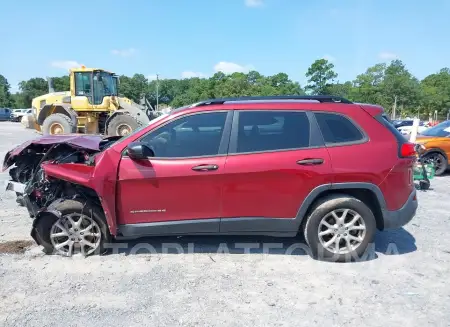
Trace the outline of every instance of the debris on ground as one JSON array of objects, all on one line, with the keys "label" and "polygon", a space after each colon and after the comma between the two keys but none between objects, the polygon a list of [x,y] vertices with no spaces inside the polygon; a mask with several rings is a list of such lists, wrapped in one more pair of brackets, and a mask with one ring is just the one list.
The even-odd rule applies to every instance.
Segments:
[{"label": "debris on ground", "polygon": [[0,245],[0,254],[22,254],[30,247],[34,244],[34,242],[29,240],[16,240],[14,241],[1,242]]}]

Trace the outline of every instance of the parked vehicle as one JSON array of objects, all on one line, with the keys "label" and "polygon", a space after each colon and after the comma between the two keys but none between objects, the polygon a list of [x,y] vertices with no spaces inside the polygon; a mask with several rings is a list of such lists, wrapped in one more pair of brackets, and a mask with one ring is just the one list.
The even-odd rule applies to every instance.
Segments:
[{"label": "parked vehicle", "polygon": [[7,108],[0,108],[0,121],[8,121],[10,120],[11,110]]},{"label": "parked vehicle", "polygon": [[33,114],[33,109],[16,109],[15,111],[14,109],[10,116],[10,120],[14,122],[20,122],[23,116],[30,114]]},{"label": "parked vehicle", "polygon": [[[404,120],[402,121],[397,121],[394,124],[399,131],[402,135],[410,135],[412,130],[413,124],[413,120]],[[429,126],[425,122],[421,121],[419,122],[418,131],[419,133],[424,132]]]},{"label": "parked vehicle", "polygon": [[102,253],[107,243],[116,236],[131,237],[154,235],[212,234],[294,236],[302,232],[315,258],[343,261],[364,254],[376,231],[403,226],[414,217],[418,204],[412,177],[415,154],[414,144],[408,143],[385,117],[381,106],[356,104],[342,98],[325,96],[290,96],[286,97],[251,97],[208,100],[174,110],[151,121],[150,125],[122,138],[104,138],[93,135],[66,135],[48,136],[24,143],[6,154],[4,169],[16,165],[10,172],[13,182],[9,182],[8,189],[21,193],[33,221],[32,237],[46,249],[67,255],[80,251],[84,254]]},{"label": "parked vehicle", "polygon": [[49,93],[37,97],[32,100],[32,108],[36,111],[33,123],[34,128],[45,135],[78,133],[95,134],[101,133],[113,136],[123,136],[132,132],[141,126],[145,126],[156,114],[151,106],[144,100],[145,105],[140,105],[127,98],[118,97],[119,77],[112,72],[96,68],[88,68],[82,66],[78,68],[69,69],[70,90],[63,92],[55,92],[52,83],[52,79],[48,79],[49,87]]},{"label": "parked vehicle", "polygon": [[420,134],[416,139],[416,143],[423,145],[425,149],[425,153],[422,155],[425,162],[429,162],[434,163],[435,167],[435,175],[439,176],[443,174],[448,170],[450,162],[449,160],[450,156],[450,119],[428,129]]}]

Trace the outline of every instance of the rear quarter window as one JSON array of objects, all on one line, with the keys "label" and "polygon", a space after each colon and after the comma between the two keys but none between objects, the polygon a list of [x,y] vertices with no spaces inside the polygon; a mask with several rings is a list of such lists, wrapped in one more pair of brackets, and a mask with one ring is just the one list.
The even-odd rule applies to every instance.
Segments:
[{"label": "rear quarter window", "polygon": [[379,122],[385,127],[393,134],[396,139],[398,143],[404,143],[407,141],[407,137],[401,134],[394,125],[395,124],[391,121],[389,119],[385,114],[382,114],[375,117],[378,122]]},{"label": "rear quarter window", "polygon": [[348,118],[342,115],[333,113],[315,113],[316,119],[326,144],[334,145],[335,144],[360,143],[364,142],[366,139],[366,137],[362,131]]}]

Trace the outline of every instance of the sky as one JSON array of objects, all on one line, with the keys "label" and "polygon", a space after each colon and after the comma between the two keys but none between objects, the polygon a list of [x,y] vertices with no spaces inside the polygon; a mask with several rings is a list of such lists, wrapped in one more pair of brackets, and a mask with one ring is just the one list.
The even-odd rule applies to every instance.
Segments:
[{"label": "sky", "polygon": [[141,73],[153,80],[158,73],[161,78],[176,78],[213,75],[216,71],[230,72],[256,70],[265,75],[284,72],[304,86],[306,82],[305,72],[316,59],[325,58],[334,63],[339,81],[351,80],[374,64],[400,58],[411,72],[420,79],[450,65],[450,0],[234,0],[83,0],[73,1],[51,0],[0,0],[0,73],[6,77],[15,92],[19,82],[33,77],[60,76],[68,73],[70,67],[83,65],[101,68],[127,75]]}]

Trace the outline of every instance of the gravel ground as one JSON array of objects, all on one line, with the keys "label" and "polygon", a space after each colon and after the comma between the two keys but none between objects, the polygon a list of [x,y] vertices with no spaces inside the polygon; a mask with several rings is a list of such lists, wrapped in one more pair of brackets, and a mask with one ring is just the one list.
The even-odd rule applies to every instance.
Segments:
[{"label": "gravel ground", "polygon": [[[131,245],[144,244],[154,251],[133,251],[131,247],[106,256],[84,258],[80,257],[64,258],[57,256],[44,256],[39,247],[33,247],[23,254],[0,254],[0,326],[103,326],[113,324],[117,326],[289,326],[298,325],[343,326],[347,325],[372,326],[448,326],[450,319],[450,285],[447,281],[450,264],[450,240],[445,227],[450,220],[450,176],[432,180],[432,190],[419,193],[419,207],[417,215],[406,228],[377,234],[374,255],[364,262],[340,264],[318,262],[294,248],[303,246],[302,240],[258,237],[196,237],[140,239]],[[0,242],[29,239],[30,220],[23,208],[18,208],[12,198],[0,200]],[[0,123],[0,156],[15,144],[37,135],[18,124]],[[277,243],[283,247],[264,253],[262,244]],[[248,254],[242,249],[243,245],[260,247]],[[4,173],[0,178],[6,180]]]}]

